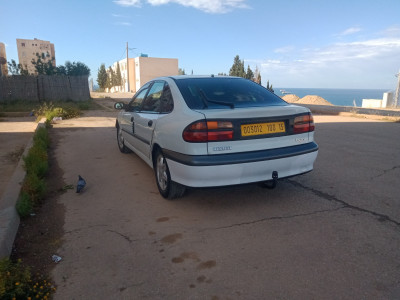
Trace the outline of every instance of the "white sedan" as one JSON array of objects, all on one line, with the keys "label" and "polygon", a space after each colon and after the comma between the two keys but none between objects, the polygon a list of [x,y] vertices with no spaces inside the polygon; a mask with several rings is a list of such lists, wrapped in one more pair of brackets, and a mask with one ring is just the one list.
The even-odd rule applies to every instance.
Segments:
[{"label": "white sedan", "polygon": [[143,85],[128,104],[116,103],[115,108],[120,110],[116,122],[118,147],[122,153],[134,152],[154,169],[158,189],[162,196],[168,199],[180,197],[184,194],[186,187],[210,187],[242,184],[256,182],[265,182],[274,188],[278,179],[298,175],[311,171],[318,152],[318,147],[314,140],[314,124],[311,112],[306,108],[289,104],[257,83],[242,78],[222,76],[173,76],[157,78]]}]

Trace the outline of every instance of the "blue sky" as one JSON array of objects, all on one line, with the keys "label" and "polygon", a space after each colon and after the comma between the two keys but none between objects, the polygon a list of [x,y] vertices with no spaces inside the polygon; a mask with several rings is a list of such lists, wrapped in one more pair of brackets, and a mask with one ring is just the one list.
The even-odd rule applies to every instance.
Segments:
[{"label": "blue sky", "polygon": [[152,57],[179,58],[179,67],[185,70],[187,74],[209,74],[228,73],[236,54],[254,70],[256,66],[260,69],[263,85],[268,80],[276,87],[333,88],[366,88],[395,89],[397,81],[394,75],[400,70],[400,0],[394,0],[301,0],[139,0],[0,0],[1,15],[0,20],[0,41],[6,44],[7,60],[17,59],[16,38],[47,40],[55,44],[57,66],[68,61],[81,61],[90,67],[92,75],[96,80],[99,66],[104,62],[107,68],[112,63],[125,57],[126,41],[132,49],[128,52],[130,57],[145,53]]}]

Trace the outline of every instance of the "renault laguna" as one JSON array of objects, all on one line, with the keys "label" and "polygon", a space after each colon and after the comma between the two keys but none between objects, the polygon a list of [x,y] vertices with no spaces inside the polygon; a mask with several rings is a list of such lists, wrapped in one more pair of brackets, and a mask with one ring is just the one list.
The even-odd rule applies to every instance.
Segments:
[{"label": "renault laguna", "polygon": [[153,169],[159,192],[164,198],[171,199],[183,196],[186,187],[212,187],[261,182],[270,187],[274,187],[279,179],[311,172],[318,153],[318,146],[314,141],[314,121],[310,110],[304,107],[289,104],[257,83],[243,78],[223,76],[173,76],[153,79],[142,86],[128,104],[115,103],[115,108],[120,110],[116,120],[118,149],[123,153],[134,152]]}]

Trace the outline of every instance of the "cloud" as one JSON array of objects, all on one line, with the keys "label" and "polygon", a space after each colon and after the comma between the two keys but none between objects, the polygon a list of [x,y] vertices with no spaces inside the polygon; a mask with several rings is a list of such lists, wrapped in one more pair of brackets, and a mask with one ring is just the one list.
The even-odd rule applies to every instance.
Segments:
[{"label": "cloud", "polygon": [[129,18],[127,16],[118,14],[112,14],[112,17],[119,18]]},{"label": "cloud", "polygon": [[288,53],[294,50],[294,47],[292,46],[287,46],[279,48],[278,48],[273,51],[276,53]]},{"label": "cloud", "polygon": [[[365,88],[385,88],[391,86],[393,72],[397,71],[400,66],[400,33],[396,36],[361,40],[342,43],[333,43],[328,45],[294,51],[283,58],[279,56],[279,60],[272,55],[264,60],[261,66],[261,74],[265,80],[269,79],[275,86],[310,87],[333,87],[354,88],[358,87]],[[275,50],[274,52],[279,54],[281,52]],[[390,31],[392,34],[395,30]]]},{"label": "cloud", "polygon": [[351,27],[336,35],[339,36],[344,36],[351,35],[355,33],[360,32],[362,29],[360,27],[356,26],[357,27]]},{"label": "cloud", "polygon": [[141,0],[116,0],[112,2],[116,3],[118,5],[126,7],[134,6],[136,7],[140,7],[141,5]]},{"label": "cloud", "polygon": [[248,0],[142,0],[116,0],[114,1],[117,5],[126,6],[131,6],[140,7],[142,2],[146,2],[153,6],[158,6],[167,4],[172,3],[178,4],[187,7],[191,7],[203,11],[207,13],[216,13],[214,14],[222,13],[226,13],[234,9],[239,8],[250,8],[245,2]]},{"label": "cloud", "polygon": [[132,26],[132,23],[128,22],[116,22],[115,25],[126,26]]}]

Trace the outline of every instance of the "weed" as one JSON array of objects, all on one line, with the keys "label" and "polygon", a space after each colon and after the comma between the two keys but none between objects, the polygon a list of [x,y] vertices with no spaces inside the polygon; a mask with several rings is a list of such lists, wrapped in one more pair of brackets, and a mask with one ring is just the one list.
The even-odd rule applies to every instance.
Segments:
[{"label": "weed", "polygon": [[26,176],[22,186],[22,191],[16,205],[17,210],[21,217],[27,217],[32,211],[34,206],[44,197],[46,190],[46,184],[44,177],[48,171],[49,166],[48,161],[47,149],[50,141],[49,140],[47,129],[42,127],[38,129],[33,138],[33,145],[29,150],[27,155],[23,157],[25,170],[26,170]]},{"label": "weed", "polygon": [[31,174],[28,173],[25,179],[22,189],[22,191],[28,194],[31,200],[33,205],[38,204],[43,198],[46,192],[46,183],[44,179],[43,178],[39,178],[38,175],[33,173]]},{"label": "weed", "polygon": [[34,174],[41,178],[43,178],[47,172],[48,170],[48,160],[46,148],[42,148],[40,144],[38,144],[40,143],[34,144],[28,152],[27,156],[23,157],[27,174]]},{"label": "weed", "polygon": [[56,289],[47,279],[40,276],[32,276],[29,268],[23,266],[21,260],[13,262],[7,258],[0,260],[0,299],[8,300],[15,299],[49,299]]},{"label": "weed", "polygon": [[38,104],[38,103],[33,101],[19,100],[12,100],[14,101],[9,101],[1,102],[0,105],[0,111],[5,112],[30,112],[36,108]]},{"label": "weed", "polygon": [[28,217],[33,211],[33,205],[30,196],[25,192],[21,192],[21,194],[16,204],[16,209],[21,218]]},{"label": "weed", "polygon": [[38,120],[45,116],[46,121],[50,122],[56,117],[60,117],[64,119],[68,119],[80,116],[81,112],[80,113],[79,102],[78,104],[74,102],[68,101],[70,102],[56,102],[57,106],[51,102],[45,102],[38,107],[38,108],[34,110],[34,114]]}]

